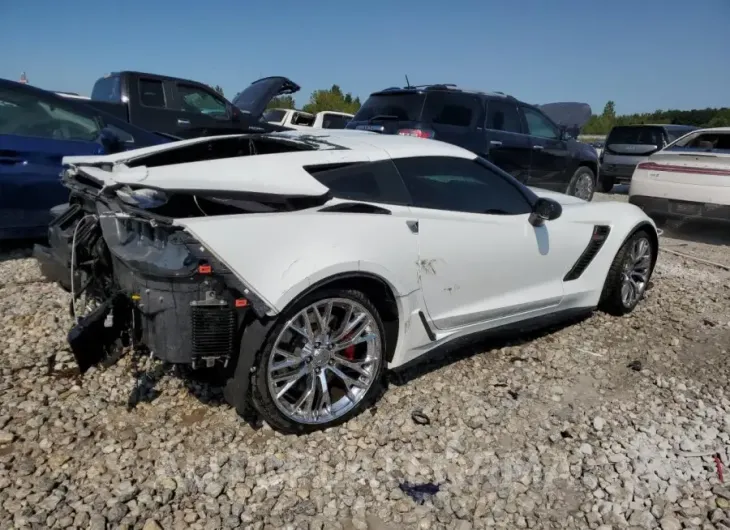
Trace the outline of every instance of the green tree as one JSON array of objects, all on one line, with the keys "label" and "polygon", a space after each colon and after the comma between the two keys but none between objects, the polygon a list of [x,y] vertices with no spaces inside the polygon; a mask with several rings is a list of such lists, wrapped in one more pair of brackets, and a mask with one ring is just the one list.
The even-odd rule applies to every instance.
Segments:
[{"label": "green tree", "polygon": [[361,105],[359,97],[354,97],[349,93],[345,94],[338,85],[334,84],[330,89],[315,90],[311,95],[308,103],[304,105],[303,110],[314,114],[323,111],[335,111],[355,114]]},{"label": "green tree", "polygon": [[266,108],[269,108],[296,109],[295,102],[292,96],[288,95],[273,98],[268,104]]},{"label": "green tree", "polygon": [[215,85],[214,90],[220,94],[222,96],[224,96],[224,92],[222,87],[218,85]]},{"label": "green tree", "polygon": [[717,113],[707,124],[708,127],[730,127],[730,109],[723,109],[722,111]]},{"label": "green tree", "polygon": [[615,104],[613,100],[609,100],[604,107],[603,112],[601,116],[605,119],[612,122],[616,119]]},{"label": "green tree", "polygon": [[608,101],[601,115],[593,115],[582,129],[581,134],[592,135],[607,134],[613,126],[620,125],[655,124],[676,124],[691,125],[699,127],[707,127],[730,126],[730,108],[712,108],[685,110],[668,109],[664,110],[659,109],[653,112],[622,115],[616,115],[614,101]]}]

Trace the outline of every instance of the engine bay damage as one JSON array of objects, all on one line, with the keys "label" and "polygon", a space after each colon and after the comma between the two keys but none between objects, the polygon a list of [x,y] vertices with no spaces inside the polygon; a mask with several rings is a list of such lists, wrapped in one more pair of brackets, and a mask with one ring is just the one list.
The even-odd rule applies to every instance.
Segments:
[{"label": "engine bay damage", "polygon": [[49,245],[36,245],[34,253],[45,276],[59,283],[72,293],[71,313],[76,323],[67,338],[81,372],[109,357],[115,349],[127,347],[144,351],[166,362],[199,366],[227,365],[237,354],[245,321],[265,318],[270,309],[221,262],[188,232],[173,221],[179,218],[295,210],[323,204],[327,197],[288,197],[184,190],[176,192],[126,185],[103,186],[80,167],[63,175],[65,182],[71,191],[70,202],[49,225]]}]

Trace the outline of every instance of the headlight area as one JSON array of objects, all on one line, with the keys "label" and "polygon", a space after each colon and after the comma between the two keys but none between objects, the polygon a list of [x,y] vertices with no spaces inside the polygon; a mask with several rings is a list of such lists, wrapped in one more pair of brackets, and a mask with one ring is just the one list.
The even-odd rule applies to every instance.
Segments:
[{"label": "headlight area", "polygon": [[85,225],[79,230],[91,235],[75,242],[78,272],[85,280],[84,287],[98,303],[97,307],[79,319],[69,334],[71,349],[82,372],[109,356],[110,348],[128,346],[143,350],[156,358],[172,363],[211,367],[217,364],[227,365],[238,351],[242,328],[248,319],[264,317],[269,308],[199,242],[180,227],[114,209],[105,203],[97,202],[91,228]]}]

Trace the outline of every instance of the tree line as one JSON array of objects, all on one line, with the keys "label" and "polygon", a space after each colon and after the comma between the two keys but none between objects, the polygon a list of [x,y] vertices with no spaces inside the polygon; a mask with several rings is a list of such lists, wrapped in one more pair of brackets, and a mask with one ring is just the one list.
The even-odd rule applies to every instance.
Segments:
[{"label": "tree line", "polygon": [[659,110],[649,113],[640,113],[621,115],[616,114],[614,101],[608,101],[600,115],[593,115],[581,131],[584,135],[601,135],[609,133],[612,127],[621,125],[654,124],[673,124],[690,125],[700,127],[719,127],[730,126],[730,108],[711,108],[687,110]]},{"label": "tree line", "polygon": [[[344,93],[338,85],[334,84],[330,89],[325,89],[315,90],[310,96],[309,101],[300,109],[306,112],[314,114],[323,111],[335,111],[354,114],[360,109],[361,105],[359,97],[353,97],[351,93]],[[273,108],[296,109],[295,101],[292,96],[281,96],[272,99],[266,108]]]},{"label": "tree line", "polygon": [[[300,109],[306,112],[314,114],[323,111],[335,111],[347,113],[354,115],[361,107],[361,102],[358,96],[353,98],[351,93],[344,93],[338,85],[334,84],[330,89],[325,89],[315,90],[310,96],[309,101]],[[297,109],[293,96],[288,95],[273,98],[266,107],[270,108]],[[218,85],[210,86],[223,97],[224,95],[223,89]]]}]

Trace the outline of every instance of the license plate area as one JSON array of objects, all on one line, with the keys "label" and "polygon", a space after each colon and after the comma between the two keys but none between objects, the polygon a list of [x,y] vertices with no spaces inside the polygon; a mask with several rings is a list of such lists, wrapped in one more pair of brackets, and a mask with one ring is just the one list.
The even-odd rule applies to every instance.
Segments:
[{"label": "license plate area", "polygon": [[674,201],[670,203],[670,212],[683,215],[700,215],[702,212],[702,205],[700,204],[684,202]]}]

